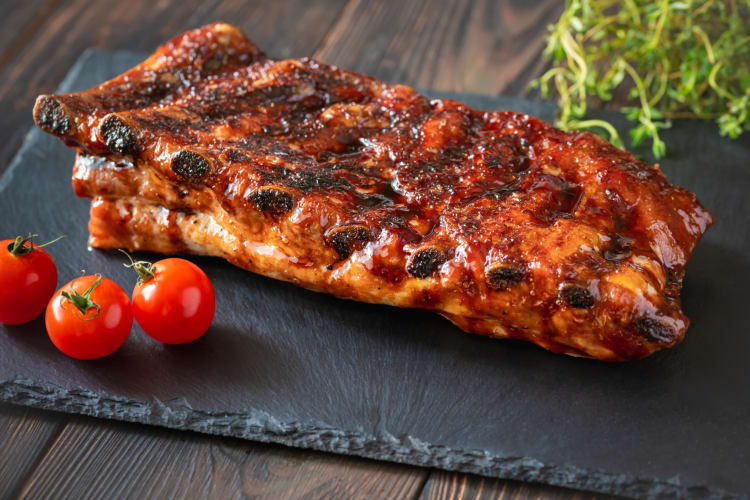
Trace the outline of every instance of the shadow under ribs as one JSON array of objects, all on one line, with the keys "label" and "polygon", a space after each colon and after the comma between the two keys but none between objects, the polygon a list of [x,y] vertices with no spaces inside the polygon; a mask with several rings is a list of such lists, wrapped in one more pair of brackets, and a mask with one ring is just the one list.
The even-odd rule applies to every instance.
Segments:
[{"label": "shadow under ribs", "polygon": [[669,183],[660,171],[592,134],[562,132],[533,117],[508,111],[482,112],[450,100],[427,99],[406,86],[392,85],[310,59],[270,60],[236,28],[219,22],[184,34],[160,47],[153,56],[121,76],[81,93],[39,96],[33,115],[38,126],[78,150],[73,181],[77,195],[91,198],[90,244],[95,247],[218,255],[243,268],[345,298],[434,310],[471,333],[528,340],[555,352],[615,361],[638,359],[682,340],[689,322],[680,310],[679,283],[666,277],[683,275],[690,253],[713,219],[690,192]]}]

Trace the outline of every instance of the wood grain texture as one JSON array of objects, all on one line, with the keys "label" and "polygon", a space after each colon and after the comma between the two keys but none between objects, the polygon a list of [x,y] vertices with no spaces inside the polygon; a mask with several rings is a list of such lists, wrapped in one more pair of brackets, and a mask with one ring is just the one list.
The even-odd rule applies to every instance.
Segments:
[{"label": "wood grain texture", "polygon": [[497,499],[510,500],[533,499],[562,500],[598,500],[611,499],[615,497],[554,487],[538,484],[515,481],[486,478],[474,475],[453,473],[444,471],[434,471],[425,485],[420,496],[420,500],[486,500]]},{"label": "wood grain texture", "polygon": [[419,492],[429,472],[419,468],[247,442],[240,440],[142,427],[132,424],[98,421],[88,418],[75,418],[63,431],[20,490],[20,498],[238,498],[249,496],[256,498],[413,498]]},{"label": "wood grain texture", "polygon": [[546,64],[540,57],[548,24],[553,23],[562,10],[562,3],[556,0],[513,1],[471,0],[458,0],[454,2],[424,2],[420,0],[407,0],[396,2],[371,2],[364,0],[351,0],[317,53],[316,57],[330,63],[372,75],[394,83],[402,83],[421,88],[482,93],[518,95],[524,93],[529,82],[540,73]]},{"label": "wood grain texture", "polygon": [[239,25],[258,45],[275,57],[311,55],[345,6],[346,0],[327,0],[312,2],[301,0],[267,0],[249,3],[239,1],[201,0],[122,1],[104,0],[93,2],[86,0],[72,0],[68,2],[49,4],[54,8],[45,16],[46,22],[34,24],[21,32],[24,44],[6,58],[6,64],[0,67],[0,135],[4,139],[0,147],[0,173],[4,170],[27,130],[32,126],[31,109],[37,94],[53,91],[83,50],[92,47],[150,52],[163,42],[184,31],[213,21],[224,20]]},{"label": "wood grain texture", "polygon": [[68,417],[63,415],[29,408],[17,407],[5,404],[0,404],[0,498],[8,498],[12,497],[23,480],[33,471],[44,452],[51,444],[57,435],[63,428]]},{"label": "wood grain texture", "polygon": [[20,50],[43,23],[47,21],[52,12],[56,9],[61,0],[11,0],[3,3],[3,14],[0,18],[0,68],[4,67]]}]

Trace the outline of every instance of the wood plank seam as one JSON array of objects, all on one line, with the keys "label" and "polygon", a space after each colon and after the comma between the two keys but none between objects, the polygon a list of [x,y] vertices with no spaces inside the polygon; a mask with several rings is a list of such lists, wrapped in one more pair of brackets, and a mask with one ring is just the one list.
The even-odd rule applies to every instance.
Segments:
[{"label": "wood plank seam", "polygon": [[435,468],[431,468],[427,470],[428,473],[424,475],[421,479],[421,483],[418,489],[416,490],[412,499],[415,500],[422,497],[424,495],[425,489],[431,478],[439,472]]},{"label": "wood plank seam", "polygon": [[59,440],[70,421],[71,417],[67,415],[61,415],[61,419],[57,424],[57,428],[55,432],[48,440],[44,447],[39,452],[35,460],[33,465],[24,479],[18,483],[18,484],[8,496],[8,498],[23,498],[23,492],[28,488],[30,480],[39,466],[52,449]]}]

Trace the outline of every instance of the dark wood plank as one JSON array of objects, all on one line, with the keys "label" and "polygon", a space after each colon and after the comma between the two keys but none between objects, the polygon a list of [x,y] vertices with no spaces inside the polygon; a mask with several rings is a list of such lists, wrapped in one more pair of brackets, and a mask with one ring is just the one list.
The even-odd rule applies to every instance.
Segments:
[{"label": "dark wood plank", "polygon": [[22,482],[34,469],[45,452],[59,433],[63,428],[68,417],[64,415],[33,409],[13,406],[6,404],[0,404],[0,459],[0,498],[10,497],[15,492]]},{"label": "dark wood plank", "polygon": [[509,500],[534,499],[557,500],[601,500],[615,498],[611,496],[577,491],[532,483],[526,483],[515,481],[494,479],[468,474],[461,474],[442,471],[434,471],[425,485],[421,495],[421,500],[483,500],[498,499]]},{"label": "dark wood plank", "polygon": [[223,0],[207,17],[203,17],[198,24],[221,20],[240,26],[248,37],[273,58],[296,58],[312,55],[321,44],[332,27],[339,18],[349,0],[329,0],[310,2],[306,0],[296,0],[248,2],[244,0]]},{"label": "dark wood plank", "polygon": [[503,93],[522,94],[530,81],[546,66],[541,57],[547,25],[555,21],[564,5],[560,0],[509,1],[477,0],[458,0],[454,2],[424,2],[420,0],[406,0],[395,2],[371,2],[364,0],[352,0],[315,56],[327,62],[370,74],[394,83],[403,83],[422,88],[495,94]]},{"label": "dark wood plank", "polygon": [[19,492],[22,498],[185,498],[238,498],[242,496],[273,498],[327,497],[331,498],[414,498],[421,489],[429,471],[420,468],[248,442],[242,440],[151,428],[117,422],[106,422],[80,417],[74,419],[63,431]]},{"label": "dark wood plank", "polygon": [[325,0],[317,2],[307,2],[303,0],[270,0],[248,4],[237,0],[190,0],[136,1],[104,0],[93,2],[86,0],[74,0],[59,4],[48,17],[47,21],[25,36],[26,42],[0,69],[0,135],[0,173],[4,170],[27,130],[32,126],[31,111],[35,97],[41,93],[53,91],[73,63],[87,47],[94,47],[149,52],[161,43],[182,32],[209,22],[224,20],[241,26],[250,37],[270,54],[279,57],[293,54],[297,56],[310,55],[320,43],[331,26],[337,19],[347,0]]},{"label": "dark wood plank", "polygon": [[2,16],[0,18],[0,68],[6,65],[24,45],[28,42],[30,38],[48,18],[57,7],[61,0],[11,0],[3,4]]}]

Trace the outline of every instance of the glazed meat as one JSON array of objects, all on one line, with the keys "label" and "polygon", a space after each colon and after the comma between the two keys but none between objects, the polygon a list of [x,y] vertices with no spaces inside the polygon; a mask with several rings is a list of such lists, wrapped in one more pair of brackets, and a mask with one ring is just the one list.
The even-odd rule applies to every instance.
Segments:
[{"label": "glazed meat", "polygon": [[309,59],[275,61],[268,58],[236,28],[220,22],[182,35],[159,48],[150,58],[121,76],[81,93],[39,96],[33,113],[37,125],[77,150],[73,181],[77,195],[91,198],[90,244],[95,247],[219,256],[245,269],[345,298],[437,311],[466,331],[489,336],[529,340],[554,352],[617,361],[640,358],[681,341],[689,323],[680,308],[679,290],[690,253],[713,219],[690,192],[669,184],[657,166],[650,166],[590,133],[566,133],[528,115],[505,111],[483,112],[450,100],[430,99],[405,86],[393,85]]}]

